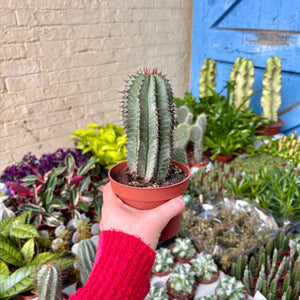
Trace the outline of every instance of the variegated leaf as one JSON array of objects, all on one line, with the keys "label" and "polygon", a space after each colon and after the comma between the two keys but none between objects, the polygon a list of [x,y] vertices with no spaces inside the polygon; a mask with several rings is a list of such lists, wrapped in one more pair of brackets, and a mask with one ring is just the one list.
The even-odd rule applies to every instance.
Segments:
[{"label": "variegated leaf", "polygon": [[1,260],[7,263],[11,264],[15,266],[21,266],[22,264],[22,257],[18,249],[8,240],[0,239],[0,254]]},{"label": "variegated leaf", "polygon": [[21,250],[22,255],[26,262],[27,265],[32,259],[34,254],[34,239],[32,238],[33,239],[29,239],[23,246]]}]

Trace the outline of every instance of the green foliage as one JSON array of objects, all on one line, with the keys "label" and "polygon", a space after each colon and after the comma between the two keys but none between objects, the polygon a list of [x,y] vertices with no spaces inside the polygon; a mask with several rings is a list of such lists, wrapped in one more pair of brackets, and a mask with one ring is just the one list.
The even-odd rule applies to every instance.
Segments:
[{"label": "green foliage", "polygon": [[62,287],[61,272],[60,267],[57,266],[52,263],[47,263],[49,264],[42,265],[37,274],[37,280],[38,294],[39,300],[61,300],[62,298],[62,293],[61,295]]},{"label": "green foliage", "polygon": [[276,140],[271,140],[260,147],[260,151],[271,154],[272,155],[276,157],[280,157],[289,161],[296,165],[300,164],[300,137],[297,137],[296,132],[295,132]]},{"label": "green foliage", "polygon": [[171,252],[177,256],[182,259],[189,258],[193,257],[196,253],[196,249],[189,238],[176,238],[174,246],[172,248]]},{"label": "green foliage", "polygon": [[165,76],[155,70],[152,71],[145,69],[131,76],[125,87],[123,101],[123,115],[124,127],[127,138],[127,161],[130,172],[134,173],[147,183],[153,180],[163,180],[169,172],[169,168],[173,158],[173,134],[175,119],[175,114],[171,87]]},{"label": "green foliage", "polygon": [[213,256],[210,254],[206,254],[198,253],[196,258],[193,259],[189,262],[192,266],[192,268],[195,273],[196,277],[197,277],[204,281],[208,281],[212,280],[215,275],[217,274],[218,270],[218,268],[216,264],[213,259]]},{"label": "green foliage", "polygon": [[169,300],[169,297],[167,293],[165,288],[163,287],[159,287],[152,285],[149,292],[146,297],[145,300]]},{"label": "green foliage", "polygon": [[126,160],[126,136],[124,131],[122,127],[109,123],[105,126],[101,126],[93,123],[90,123],[87,127],[87,129],[77,129],[70,137],[75,140],[77,149],[81,149],[83,154],[87,153],[91,153],[97,160],[97,162],[105,168],[108,169],[115,164],[120,162]]},{"label": "green foliage", "polygon": [[277,112],[281,105],[281,92],[280,94],[281,86],[281,58],[274,56],[276,57],[271,57],[267,60],[262,82],[263,86],[261,101],[261,105],[263,108],[263,117],[273,121],[277,121],[278,117]]},{"label": "green foliage", "polygon": [[242,110],[249,109],[250,102],[250,98],[253,94],[254,72],[254,68],[252,59],[246,59],[242,57],[238,57],[235,61],[230,74],[229,80],[234,88],[233,97],[233,101],[236,107],[241,107]]},{"label": "green foliage", "polygon": [[245,287],[242,283],[242,282],[237,280],[233,277],[227,276],[229,275],[224,275],[219,278],[219,280],[218,284],[216,288],[216,294],[219,300],[228,300],[245,299],[246,293]]},{"label": "green foliage", "polygon": [[[35,226],[29,224],[30,213],[27,212],[20,215],[16,218],[11,217],[0,222],[0,299],[8,299],[22,292],[33,289],[34,279],[40,266],[48,261],[52,260],[65,269],[73,263],[73,259],[60,259],[60,256],[64,253],[57,254],[46,252],[38,253],[35,248],[35,239],[39,236]],[[16,270],[10,274],[9,270]]]},{"label": "green foliage", "polygon": [[161,247],[163,248],[161,248],[157,249],[156,252],[155,261],[152,267],[152,270],[157,273],[165,273],[171,270],[175,263],[173,255],[171,253],[170,249]]},{"label": "green foliage", "polygon": [[92,269],[95,258],[96,253],[96,249],[94,245],[91,240],[82,240],[79,242],[78,251],[78,258],[80,269],[80,279],[82,284],[84,285],[87,281],[90,273]]},{"label": "green foliage", "polygon": [[216,64],[215,60],[211,59],[205,59],[202,67],[200,72],[199,89],[199,93],[201,98],[212,96],[212,91],[211,93],[212,88],[214,90],[216,85],[215,78],[217,74]]}]

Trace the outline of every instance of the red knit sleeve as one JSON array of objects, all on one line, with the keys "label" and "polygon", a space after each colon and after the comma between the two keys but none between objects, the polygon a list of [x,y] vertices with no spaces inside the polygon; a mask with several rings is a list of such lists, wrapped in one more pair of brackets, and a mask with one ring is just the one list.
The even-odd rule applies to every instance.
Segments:
[{"label": "red knit sleeve", "polygon": [[155,259],[155,252],[148,246],[139,239],[133,236],[117,231],[103,231],[100,236],[96,259],[88,281],[83,288],[80,289],[68,299],[73,300],[81,299],[92,300],[116,300],[120,299],[125,300],[135,300],[144,299],[150,288],[150,272]]}]

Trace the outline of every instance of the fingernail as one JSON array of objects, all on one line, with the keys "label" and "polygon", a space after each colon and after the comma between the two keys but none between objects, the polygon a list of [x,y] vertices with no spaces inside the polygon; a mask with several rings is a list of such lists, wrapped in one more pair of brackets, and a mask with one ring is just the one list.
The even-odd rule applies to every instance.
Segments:
[{"label": "fingernail", "polygon": [[183,197],[184,202],[185,200],[186,205],[190,202],[191,198],[192,197],[188,194],[185,194]]}]

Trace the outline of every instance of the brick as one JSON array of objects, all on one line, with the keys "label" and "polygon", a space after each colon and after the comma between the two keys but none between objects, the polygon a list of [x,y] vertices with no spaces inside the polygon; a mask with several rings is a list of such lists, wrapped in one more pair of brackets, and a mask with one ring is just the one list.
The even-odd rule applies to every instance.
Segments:
[{"label": "brick", "polygon": [[73,26],[73,28],[74,34],[76,38],[87,38],[89,39],[103,37],[107,37],[109,33],[109,30],[107,25],[105,24],[91,24],[87,25],[83,25]]},{"label": "brick", "polygon": [[23,45],[21,44],[9,45],[3,44],[1,45],[0,46],[0,62],[1,60],[5,60],[18,59],[25,58],[25,50]]},{"label": "brick", "polygon": [[5,14],[2,10],[0,16],[0,25],[1,29],[8,27],[11,27],[16,25],[16,21],[15,14],[12,12],[6,11]]},{"label": "brick", "polygon": [[11,76],[17,76],[35,73],[38,73],[40,70],[39,62],[35,60],[23,59],[25,60],[20,60],[7,62],[3,62],[1,65],[0,72],[0,76],[10,77]]},{"label": "brick", "polygon": [[35,11],[26,9],[22,9],[20,10],[16,10],[15,13],[16,18],[18,26],[36,26],[38,23],[37,18],[36,20],[34,12]]},{"label": "brick", "polygon": [[6,79],[6,83],[7,89],[9,92],[14,92],[28,89],[32,89],[40,87],[40,75],[38,74],[34,74],[30,75],[24,75],[20,77],[10,77]]},{"label": "brick", "polygon": [[62,25],[58,26],[49,26],[37,27],[33,28],[33,36],[37,36],[40,41],[49,41],[66,40],[73,39],[74,37],[74,32],[72,26],[67,26]]}]

